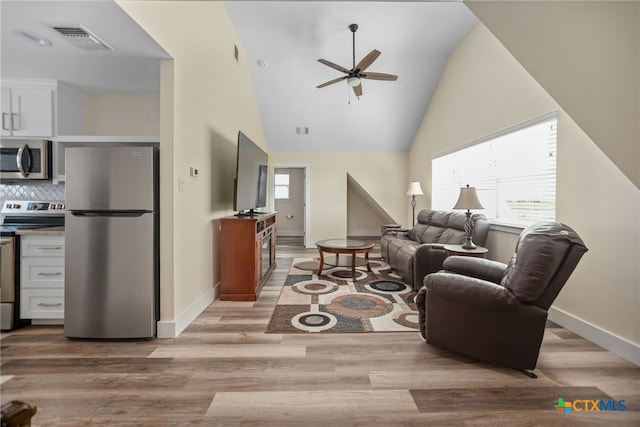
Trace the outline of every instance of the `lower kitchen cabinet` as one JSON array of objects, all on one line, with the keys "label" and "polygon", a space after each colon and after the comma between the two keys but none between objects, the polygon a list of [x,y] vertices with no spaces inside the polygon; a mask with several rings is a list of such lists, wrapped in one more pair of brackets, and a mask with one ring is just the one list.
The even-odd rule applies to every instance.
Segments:
[{"label": "lower kitchen cabinet", "polygon": [[64,258],[65,246],[64,235],[22,235],[21,239],[20,278],[20,318],[25,319],[64,319],[64,278],[65,262]]}]

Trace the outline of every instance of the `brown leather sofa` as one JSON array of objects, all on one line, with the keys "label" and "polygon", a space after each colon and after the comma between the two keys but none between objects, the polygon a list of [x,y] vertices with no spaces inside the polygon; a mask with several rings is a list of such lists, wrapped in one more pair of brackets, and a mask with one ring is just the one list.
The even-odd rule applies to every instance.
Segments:
[{"label": "brown leather sofa", "polygon": [[[446,257],[444,244],[463,244],[466,236],[465,227],[466,215],[460,211],[446,211],[422,210],[417,217],[417,222],[412,229],[386,229],[381,236],[381,256],[391,267],[399,273],[405,283],[412,285],[416,291],[422,287],[424,277],[428,274],[442,269],[442,264]],[[473,242],[477,245],[484,246],[489,232],[489,223],[484,214],[472,214],[471,218],[474,225],[472,233]]]},{"label": "brown leather sofa", "polygon": [[524,370],[535,368],[544,332],[548,310],[587,249],[578,234],[566,225],[555,222],[542,222],[529,227],[520,234],[515,253],[508,264],[485,259],[454,256],[445,259],[443,271],[428,275],[424,280],[424,286],[416,297],[421,332],[427,343],[503,366]]}]

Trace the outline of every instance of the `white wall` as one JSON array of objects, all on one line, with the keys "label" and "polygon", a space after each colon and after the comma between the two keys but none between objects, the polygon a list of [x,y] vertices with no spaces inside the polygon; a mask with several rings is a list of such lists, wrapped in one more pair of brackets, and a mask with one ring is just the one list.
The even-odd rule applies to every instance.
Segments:
[{"label": "white wall", "polygon": [[[172,57],[174,62],[164,61],[162,71],[160,142],[161,162],[161,257],[163,262],[172,264],[161,271],[161,322],[158,335],[175,336],[194,319],[215,297],[214,287],[219,281],[219,218],[232,214],[237,132],[241,130],[266,151],[266,143],[252,81],[244,50],[221,2],[117,1]],[[241,60],[237,64],[233,55],[235,43],[239,48]],[[190,177],[189,172],[191,165],[199,169],[199,177]],[[168,198],[172,204],[163,203]],[[179,190],[182,181],[184,191]]]},{"label": "white wall", "polygon": [[406,174],[407,152],[398,151],[382,152],[372,151],[350,152],[271,151],[270,156],[270,163],[304,163],[310,165],[310,175],[306,177],[310,182],[310,221],[307,241],[312,242],[333,237],[344,238],[347,234],[347,174],[351,175],[393,218],[406,219],[409,200],[405,194],[409,176]]},{"label": "white wall", "polygon": [[[640,195],[637,188],[589,138],[483,25],[479,24],[451,55],[410,151],[410,173],[421,178],[424,190],[431,187],[431,165],[426,160],[443,151],[477,139],[551,111],[558,111],[557,219],[571,226],[581,235],[589,249],[555,303],[554,308],[581,324],[588,333],[603,332],[614,339],[619,348],[610,348],[620,354],[638,348],[640,340]],[[491,258],[505,262],[513,251],[516,235],[491,230],[488,244]],[[640,361],[636,353],[636,364]]]}]

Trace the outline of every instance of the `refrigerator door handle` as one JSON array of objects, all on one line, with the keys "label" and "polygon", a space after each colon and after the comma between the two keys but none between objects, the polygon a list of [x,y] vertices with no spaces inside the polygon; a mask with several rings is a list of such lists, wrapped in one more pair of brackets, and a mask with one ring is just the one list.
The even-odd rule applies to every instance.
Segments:
[{"label": "refrigerator door handle", "polygon": [[139,217],[145,214],[150,213],[150,211],[119,211],[115,212],[103,211],[70,211],[71,215],[78,217]]}]

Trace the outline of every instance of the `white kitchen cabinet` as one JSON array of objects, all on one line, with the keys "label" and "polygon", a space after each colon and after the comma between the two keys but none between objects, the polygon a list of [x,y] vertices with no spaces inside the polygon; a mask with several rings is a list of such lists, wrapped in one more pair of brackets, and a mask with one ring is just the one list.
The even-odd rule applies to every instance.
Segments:
[{"label": "white kitchen cabinet", "polygon": [[46,87],[20,87],[2,86],[2,100],[1,135],[7,137],[38,137],[45,138],[52,137],[54,133],[54,89]]},{"label": "white kitchen cabinet", "polygon": [[64,302],[65,240],[64,235],[35,235],[21,235],[20,282],[20,317],[24,319],[64,319]]}]

